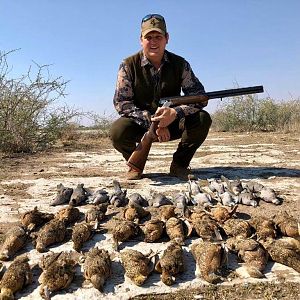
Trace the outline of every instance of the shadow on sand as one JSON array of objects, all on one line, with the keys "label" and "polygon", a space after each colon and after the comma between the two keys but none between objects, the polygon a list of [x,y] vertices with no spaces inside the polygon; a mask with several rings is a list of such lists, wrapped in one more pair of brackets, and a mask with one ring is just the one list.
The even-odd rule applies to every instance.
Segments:
[{"label": "shadow on sand", "polygon": [[[300,178],[300,170],[298,169],[285,168],[271,167],[240,167],[216,166],[218,167],[204,168],[194,168],[192,171],[194,175],[200,179],[214,178],[218,178],[222,175],[230,179],[234,179],[239,178],[248,180],[260,178],[263,179],[267,179],[272,176],[281,177],[291,177]],[[160,181],[160,184],[175,184],[183,181],[177,178],[171,177],[165,173],[146,173],[143,178],[148,178],[154,181]]]}]

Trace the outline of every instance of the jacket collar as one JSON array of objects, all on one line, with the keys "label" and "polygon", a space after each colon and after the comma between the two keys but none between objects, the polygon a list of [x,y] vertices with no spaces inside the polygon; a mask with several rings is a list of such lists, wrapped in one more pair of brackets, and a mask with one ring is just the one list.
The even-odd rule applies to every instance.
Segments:
[{"label": "jacket collar", "polygon": [[[141,52],[141,66],[143,67],[147,65],[151,65],[152,66],[151,62],[150,62],[142,50]],[[162,64],[166,63],[164,62],[169,62],[168,56],[168,52],[165,50],[162,61]]]}]

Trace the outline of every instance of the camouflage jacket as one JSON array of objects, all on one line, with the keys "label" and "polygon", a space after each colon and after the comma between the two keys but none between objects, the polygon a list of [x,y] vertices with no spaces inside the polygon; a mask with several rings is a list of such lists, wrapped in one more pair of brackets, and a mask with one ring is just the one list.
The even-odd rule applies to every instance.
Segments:
[{"label": "camouflage jacket", "polygon": [[[120,116],[134,119],[136,123],[142,126],[146,129],[148,129],[150,125],[149,118],[147,118],[147,112],[142,110],[134,104],[133,99],[134,95],[132,87],[133,83],[128,71],[128,67],[123,61],[120,66],[118,72],[116,88],[113,101],[115,107]],[[181,89],[184,95],[194,95],[203,94],[205,91],[203,86],[199,80],[195,75],[189,63],[185,61],[184,70],[182,74],[182,78]],[[176,107],[177,116],[180,120],[180,124],[183,124],[185,116],[192,114],[200,110],[208,104],[206,103],[183,105]],[[142,67],[148,64],[150,65],[150,69],[153,79],[159,81],[161,68],[158,71],[144,55],[141,63]],[[164,54],[162,65],[168,60],[166,53]]]}]

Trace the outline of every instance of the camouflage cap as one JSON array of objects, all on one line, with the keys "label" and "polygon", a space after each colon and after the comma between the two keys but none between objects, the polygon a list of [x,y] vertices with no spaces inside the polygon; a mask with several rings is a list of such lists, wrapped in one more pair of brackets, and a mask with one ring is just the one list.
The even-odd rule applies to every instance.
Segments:
[{"label": "camouflage cap", "polygon": [[167,31],[166,25],[165,21],[163,17],[159,15],[148,15],[150,16],[146,19],[145,19],[147,16],[143,19],[141,26],[141,33],[142,37],[145,37],[145,35],[152,31],[156,31],[162,33],[160,34],[166,35]]}]

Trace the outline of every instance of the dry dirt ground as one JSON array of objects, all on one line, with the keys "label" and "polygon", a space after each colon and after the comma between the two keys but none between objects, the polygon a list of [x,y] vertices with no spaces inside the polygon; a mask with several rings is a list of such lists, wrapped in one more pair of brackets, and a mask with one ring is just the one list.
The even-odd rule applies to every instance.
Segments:
[{"label": "dry dirt ground", "polygon": [[[125,174],[126,166],[122,158],[111,146],[107,139],[78,139],[76,143],[64,142],[65,147],[59,147],[50,152],[40,154],[7,156],[1,154],[0,175],[0,223],[1,239],[8,228],[19,221],[19,215],[37,206],[41,211],[56,212],[63,206],[50,207],[49,202],[56,196],[56,186],[60,183],[73,188],[79,183],[93,190],[105,187],[110,194],[113,190],[112,180],[117,179],[129,194],[137,191],[146,198],[150,198],[150,191],[159,191],[170,197],[180,191],[187,191],[187,183],[167,176],[173,152],[176,148],[177,142],[153,144],[145,170],[145,177],[139,181],[126,181]],[[280,210],[285,210],[300,221],[300,137],[294,134],[268,133],[231,134],[211,132],[208,137],[191,162],[191,166],[201,185],[205,187],[207,178],[225,176],[232,180],[238,177],[243,181],[254,180],[267,186],[274,188],[283,201],[281,205],[277,206],[261,201],[257,208],[239,205],[238,213],[246,218],[255,215],[263,215],[271,218]],[[243,266],[236,261],[235,257],[230,257],[230,274],[224,283],[216,285],[209,285],[195,276],[195,263],[189,251],[190,245],[196,238],[189,239],[185,247],[186,271],[178,277],[175,286],[167,287],[160,281],[159,274],[153,273],[143,287],[134,286],[125,276],[118,257],[112,248],[111,234],[109,232],[95,235],[91,241],[85,244],[83,252],[94,246],[102,247],[108,250],[114,258],[112,276],[107,283],[102,294],[89,285],[83,284],[82,269],[78,268],[75,279],[70,288],[54,295],[52,299],[228,299],[299,299],[300,274],[292,269],[270,261],[265,272],[266,279],[250,279],[243,270]],[[150,247],[155,251],[166,249],[167,240],[149,245],[141,241],[123,242],[121,249],[133,248],[146,253]],[[15,296],[19,299],[40,299],[38,284],[39,270],[35,267],[34,283]],[[32,266],[38,263],[41,256],[29,242],[23,252],[27,252]],[[51,251],[72,250],[71,240],[51,248]],[[79,207],[83,213],[88,209],[90,205],[84,205]],[[115,211],[110,207],[107,214],[111,216]]]}]

